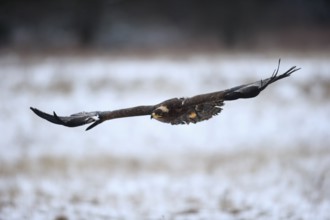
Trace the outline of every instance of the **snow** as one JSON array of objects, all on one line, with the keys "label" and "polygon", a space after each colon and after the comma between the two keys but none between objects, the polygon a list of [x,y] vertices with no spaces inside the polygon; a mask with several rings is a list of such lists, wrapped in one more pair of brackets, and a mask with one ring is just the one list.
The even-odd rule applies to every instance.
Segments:
[{"label": "snow", "polygon": [[0,57],[1,74],[0,87],[1,113],[0,166],[0,219],[117,219],[320,219],[330,219],[330,136],[329,127],[330,109],[329,94],[330,70],[329,57],[324,55],[303,56],[285,55],[282,61],[280,73],[295,65],[303,69],[272,85],[254,99],[240,100],[226,103],[220,115],[208,121],[192,125],[172,126],[144,117],[118,119],[104,123],[87,132],[81,127],[72,129],[51,124],[39,118],[29,110],[30,106],[49,112],[56,111],[58,115],[67,115],[83,111],[107,110],[158,103],[172,97],[185,97],[224,89],[269,77],[277,65],[277,57],[248,54],[237,55],[207,54],[197,54],[182,57],[158,56],[153,57],[117,56],[64,56],[26,57],[10,55]]}]

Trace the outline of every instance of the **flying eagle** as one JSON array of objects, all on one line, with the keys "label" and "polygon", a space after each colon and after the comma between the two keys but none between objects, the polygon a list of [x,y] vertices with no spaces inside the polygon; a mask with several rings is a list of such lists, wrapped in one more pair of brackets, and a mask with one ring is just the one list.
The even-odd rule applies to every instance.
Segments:
[{"label": "flying eagle", "polygon": [[164,123],[168,123],[173,125],[195,123],[209,119],[221,112],[224,101],[228,101],[243,98],[251,98],[255,97],[270,84],[279,80],[287,77],[300,69],[294,66],[281,75],[278,75],[280,61],[279,59],[278,66],[274,71],[271,77],[266,79],[255,82],[234,87],[226,90],[203,94],[187,98],[174,98],[167,100],[155,105],[139,106],[128,108],[109,111],[79,112],[66,117],[62,116],[58,116],[55,112],[51,115],[32,107],[29,108],[40,117],[53,123],[69,127],[75,127],[92,123],[86,130],[88,130],[107,120],[136,116],[150,115],[150,117]]}]

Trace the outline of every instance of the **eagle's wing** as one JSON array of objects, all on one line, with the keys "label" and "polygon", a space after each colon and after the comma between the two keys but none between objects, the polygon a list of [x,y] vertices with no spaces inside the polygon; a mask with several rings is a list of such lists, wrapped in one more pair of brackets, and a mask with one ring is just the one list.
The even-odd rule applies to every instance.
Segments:
[{"label": "eagle's wing", "polygon": [[288,77],[293,73],[299,70],[300,70],[300,68],[296,68],[296,66],[294,66],[287,70],[287,71],[280,75],[278,75],[280,65],[280,61],[279,59],[278,66],[274,71],[271,77],[266,79],[243,85],[232,88],[224,91],[223,93],[224,93],[223,97],[225,101],[234,100],[242,98],[251,98],[255,97],[269,85],[281,79]]},{"label": "eagle's wing", "polygon": [[271,77],[266,79],[247,84],[242,85],[231,88],[226,90],[210,93],[194,96],[190,98],[186,98],[184,101],[184,105],[188,106],[192,106],[200,104],[213,102],[218,101],[229,101],[238,99],[243,98],[251,98],[255,97],[263,90],[269,85],[281,79],[285,78],[289,76],[300,69],[295,66],[292,67],[282,74],[278,75],[280,65],[280,61],[279,59],[278,66],[274,71]]},{"label": "eagle's wing", "polygon": [[290,76],[294,72],[298,71],[300,68],[292,67],[284,73],[280,75],[278,75],[280,63],[279,59],[278,66],[274,71],[271,77],[266,79],[255,82],[234,87],[226,90],[210,93],[194,96],[190,98],[182,98],[182,109],[186,110],[181,114],[177,114],[177,117],[173,117],[167,122],[173,124],[183,124],[196,123],[202,121],[207,120],[214,116],[219,114],[222,110],[222,106],[224,105],[224,101],[228,101],[243,98],[251,98],[255,97],[270,84],[284,78]]},{"label": "eagle's wing", "polygon": [[53,111],[53,115],[43,112],[35,108],[31,107],[30,108],[35,114],[44,119],[50,122],[61,125],[69,127],[75,127],[83,125],[93,123],[85,130],[88,130],[105,121],[108,120],[119,118],[138,116],[149,115],[151,114],[155,107],[153,106],[139,106],[135,107],[110,111],[105,111],[83,112],[73,114],[69,116],[59,116]]}]

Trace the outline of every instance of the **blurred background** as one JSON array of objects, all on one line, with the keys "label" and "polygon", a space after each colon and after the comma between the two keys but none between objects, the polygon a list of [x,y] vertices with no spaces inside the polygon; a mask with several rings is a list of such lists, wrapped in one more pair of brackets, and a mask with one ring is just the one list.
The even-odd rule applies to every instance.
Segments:
[{"label": "blurred background", "polygon": [[84,48],[110,51],[135,50],[142,50],[205,49],[209,50],[230,49],[244,49],[249,51],[258,49],[313,50],[329,51],[330,2],[323,0],[310,1],[306,0],[273,0],[265,2],[259,0],[243,1],[209,1],[205,2],[196,0],[168,1],[156,1],[144,0],[140,1],[126,0],[95,0],[43,1],[33,0],[28,2],[16,0],[2,0],[0,10],[0,46],[4,49],[14,48],[37,51],[51,49],[79,49]]},{"label": "blurred background", "polygon": [[[79,0],[36,1],[3,0],[0,4],[0,121],[0,219],[149,219],[156,220],[179,219],[330,219],[330,124],[330,3],[324,0],[218,1],[187,1]],[[277,65],[279,58],[281,58],[280,74],[295,65],[301,69],[290,77],[271,85],[256,98],[226,102],[222,113],[211,120],[188,126],[176,126],[160,123],[147,117],[138,117],[109,121],[87,132],[81,127],[72,129],[48,123],[30,112],[30,105],[50,113],[54,111],[59,115],[68,115],[82,111],[109,110],[141,105],[155,104],[173,97],[186,97],[224,89],[270,77]]]}]

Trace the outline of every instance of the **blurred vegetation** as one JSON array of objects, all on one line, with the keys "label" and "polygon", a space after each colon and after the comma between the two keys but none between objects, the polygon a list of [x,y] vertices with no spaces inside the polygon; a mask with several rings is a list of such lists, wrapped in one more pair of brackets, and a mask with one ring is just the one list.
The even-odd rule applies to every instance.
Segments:
[{"label": "blurred vegetation", "polygon": [[188,48],[196,46],[217,47],[229,49],[251,49],[261,47],[298,49],[303,48],[330,49],[330,2],[325,0],[271,0],[267,1],[257,0],[237,0],[233,1],[227,0],[222,1],[212,0],[207,1],[193,0],[182,0],[178,1],[168,0],[142,0],[138,1],[130,0],[51,0],[47,1],[35,0],[28,1],[20,0],[2,0],[0,4],[0,48],[37,49],[48,48],[91,48],[122,49],[133,48],[142,49],[171,47],[176,48]]}]

